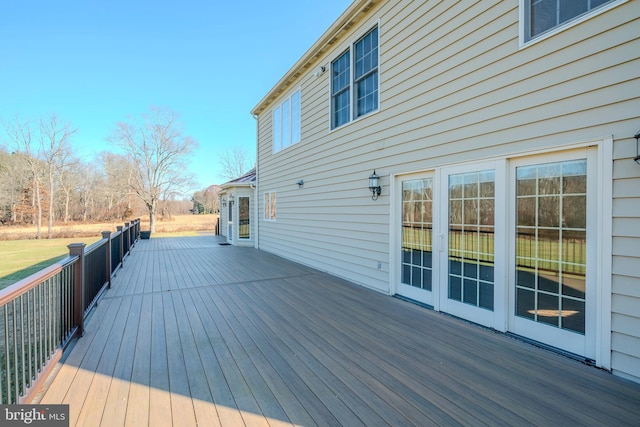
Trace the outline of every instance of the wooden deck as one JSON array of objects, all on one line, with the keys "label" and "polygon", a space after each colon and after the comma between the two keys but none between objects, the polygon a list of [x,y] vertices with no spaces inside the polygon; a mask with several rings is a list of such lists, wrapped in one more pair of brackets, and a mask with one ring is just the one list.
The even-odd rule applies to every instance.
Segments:
[{"label": "wooden deck", "polygon": [[603,426],[640,425],[640,385],[617,378],[608,373],[508,337],[401,300],[383,295],[255,249],[219,245],[216,237],[155,238],[138,242],[87,324],[86,332],[65,359],[40,402],[70,404],[71,425],[136,426],[342,425],[346,426],[419,425],[594,425]]}]

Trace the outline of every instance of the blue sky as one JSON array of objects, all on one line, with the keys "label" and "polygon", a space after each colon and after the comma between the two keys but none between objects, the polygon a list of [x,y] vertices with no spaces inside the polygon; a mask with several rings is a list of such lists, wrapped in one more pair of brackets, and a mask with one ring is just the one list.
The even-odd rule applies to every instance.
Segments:
[{"label": "blue sky", "polygon": [[254,157],[256,124],[249,112],[350,4],[352,0],[327,0],[312,2],[296,0],[257,1],[191,0],[172,1],[122,0],[97,1],[75,0],[5,0],[0,3],[0,118],[36,119],[55,113],[79,130],[72,141],[78,152],[87,162],[100,150],[116,151],[105,140],[117,122],[148,111],[151,106],[169,107],[180,114],[186,133],[198,140],[199,148],[193,157],[191,171],[196,177],[196,189],[225,181],[219,170],[217,155],[225,146],[242,148]]}]

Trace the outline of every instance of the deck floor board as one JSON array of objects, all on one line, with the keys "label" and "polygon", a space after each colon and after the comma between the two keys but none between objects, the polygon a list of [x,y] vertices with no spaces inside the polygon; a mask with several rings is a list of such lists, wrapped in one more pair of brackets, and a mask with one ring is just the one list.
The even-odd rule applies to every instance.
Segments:
[{"label": "deck floor board", "polygon": [[70,425],[226,426],[355,425],[640,425],[640,385],[493,331],[368,289],[255,249],[219,245],[220,239],[214,236],[145,239],[137,243],[89,319],[85,333],[66,354],[40,403],[66,403],[70,405]]}]

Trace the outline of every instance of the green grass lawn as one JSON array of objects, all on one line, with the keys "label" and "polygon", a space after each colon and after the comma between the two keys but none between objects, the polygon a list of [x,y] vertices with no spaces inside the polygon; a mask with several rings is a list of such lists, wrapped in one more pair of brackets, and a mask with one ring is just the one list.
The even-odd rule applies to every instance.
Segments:
[{"label": "green grass lawn", "polygon": [[101,237],[92,237],[88,238],[53,239],[33,240],[20,240],[0,241],[0,290],[64,258],[68,255],[68,250],[67,246],[71,243],[83,242],[89,245],[101,239]]}]

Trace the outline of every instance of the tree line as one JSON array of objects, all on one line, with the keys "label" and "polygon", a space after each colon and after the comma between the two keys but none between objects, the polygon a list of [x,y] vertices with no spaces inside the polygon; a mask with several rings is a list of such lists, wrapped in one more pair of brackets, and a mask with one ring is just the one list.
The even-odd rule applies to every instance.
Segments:
[{"label": "tree line", "polygon": [[0,221],[4,224],[32,224],[36,226],[38,238],[51,235],[53,225],[59,221],[66,223],[73,221],[124,221],[143,212],[149,214],[151,228],[157,215],[187,213],[193,210],[193,203],[182,196],[192,182],[187,170],[186,161],[196,145],[195,140],[183,133],[176,114],[167,109],[153,109],[142,117],[117,124],[108,141],[121,149],[119,153],[104,151],[91,160],[82,159],[75,154],[72,142],[77,131],[70,122],[51,114],[38,120],[3,119],[0,143]]},{"label": "tree line", "polygon": [[[57,222],[86,221],[123,221],[142,214],[148,214],[150,231],[154,231],[156,216],[186,213],[202,214],[218,212],[218,185],[213,185],[192,194],[190,200],[184,197],[192,186],[192,178],[188,171],[187,162],[197,145],[195,140],[184,132],[178,114],[166,108],[152,108],[146,113],[116,124],[107,139],[119,152],[104,151],[91,160],[79,158],[74,152],[73,139],[77,131],[70,122],[51,114],[36,120],[23,120],[17,117],[0,121],[0,220],[4,224],[32,224],[36,226],[38,238],[51,237],[53,225]],[[219,160],[223,176],[230,179],[240,176],[250,168],[250,162],[245,152],[236,147],[222,150]]]}]

